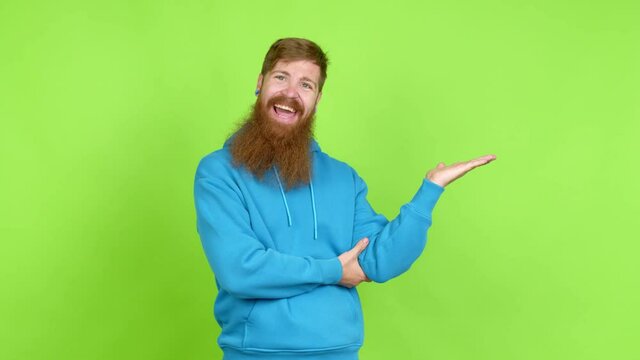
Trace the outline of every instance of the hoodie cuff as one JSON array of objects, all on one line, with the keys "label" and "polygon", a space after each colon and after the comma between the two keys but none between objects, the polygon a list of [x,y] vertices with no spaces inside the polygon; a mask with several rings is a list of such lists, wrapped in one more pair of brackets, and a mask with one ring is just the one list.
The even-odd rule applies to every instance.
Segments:
[{"label": "hoodie cuff", "polygon": [[440,196],[445,191],[444,187],[436,184],[425,177],[420,187],[409,204],[411,205],[411,209],[423,217],[431,219],[432,211]]},{"label": "hoodie cuff", "polygon": [[323,279],[323,283],[329,285],[337,284],[341,280],[342,276],[342,265],[338,257],[333,258],[317,260],[322,274]]}]

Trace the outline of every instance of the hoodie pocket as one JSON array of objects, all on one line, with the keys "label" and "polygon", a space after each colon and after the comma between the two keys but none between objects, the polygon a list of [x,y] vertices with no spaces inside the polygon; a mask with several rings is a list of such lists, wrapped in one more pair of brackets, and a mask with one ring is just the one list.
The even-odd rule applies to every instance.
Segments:
[{"label": "hoodie pocket", "polygon": [[360,313],[361,311],[351,292],[356,290],[338,286],[320,286],[309,292],[293,297],[273,300],[263,299],[257,300],[247,319],[245,330],[244,347],[249,348],[271,350],[307,350],[336,348],[352,345],[359,344],[363,329]]}]

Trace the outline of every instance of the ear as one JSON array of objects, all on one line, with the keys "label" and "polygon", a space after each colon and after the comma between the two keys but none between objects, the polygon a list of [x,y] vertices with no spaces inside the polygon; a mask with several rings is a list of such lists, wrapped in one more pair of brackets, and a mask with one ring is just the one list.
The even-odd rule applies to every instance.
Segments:
[{"label": "ear", "polygon": [[262,86],[263,79],[263,75],[261,73],[258,77],[256,88],[258,90],[260,90]]},{"label": "ear", "polygon": [[320,101],[322,97],[322,92],[319,92],[318,96],[316,100],[315,105],[317,106]]}]

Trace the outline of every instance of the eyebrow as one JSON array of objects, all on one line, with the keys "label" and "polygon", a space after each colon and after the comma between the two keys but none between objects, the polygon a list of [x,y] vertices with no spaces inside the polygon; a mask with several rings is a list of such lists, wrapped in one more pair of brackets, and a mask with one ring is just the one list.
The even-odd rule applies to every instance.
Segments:
[{"label": "eyebrow", "polygon": [[[316,82],[307,77],[302,77],[302,80],[305,80],[310,82],[314,84],[315,87],[317,87],[317,86]],[[275,70],[274,73],[280,73],[284,74],[288,76],[290,76],[290,74],[288,72],[280,70]]]}]

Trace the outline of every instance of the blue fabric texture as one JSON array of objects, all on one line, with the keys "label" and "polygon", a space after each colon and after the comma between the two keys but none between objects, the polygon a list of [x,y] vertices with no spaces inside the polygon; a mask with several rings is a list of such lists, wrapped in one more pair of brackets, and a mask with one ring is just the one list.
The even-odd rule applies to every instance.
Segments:
[{"label": "blue fabric texture", "polygon": [[218,341],[226,360],[247,359],[358,359],[358,350],[363,344],[363,316],[357,289],[340,286],[342,267],[337,255],[349,250],[363,237],[369,237],[369,244],[359,257],[360,266],[373,282],[383,283],[407,271],[424,249],[433,209],[444,188],[424,178],[412,199],[400,208],[399,214],[392,221],[375,212],[367,200],[367,185],[352,167],[327,155],[314,139],[311,144],[312,160],[312,175],[310,184],[285,190],[276,166],[259,179],[242,167],[233,167],[229,147],[232,136],[222,148],[203,157],[197,167],[194,184],[194,192],[198,231],[206,257],[214,274],[218,292],[214,307],[214,317],[222,329]]}]

